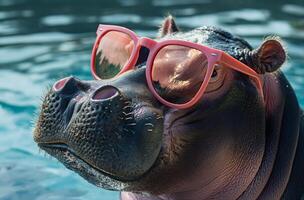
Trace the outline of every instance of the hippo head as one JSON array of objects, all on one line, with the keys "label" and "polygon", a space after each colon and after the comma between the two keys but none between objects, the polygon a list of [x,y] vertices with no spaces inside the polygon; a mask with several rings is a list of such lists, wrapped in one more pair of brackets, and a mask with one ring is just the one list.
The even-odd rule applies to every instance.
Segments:
[{"label": "hippo head", "polygon": [[[83,81],[70,77],[57,81],[44,98],[40,113],[34,133],[34,139],[42,149],[59,160],[68,168],[76,172],[93,184],[107,189],[140,192],[151,194],[182,194],[193,190],[199,190],[203,193],[214,193],[218,191],[229,190],[233,182],[238,182],[239,187],[246,187],[251,181],[259,168],[264,152],[265,138],[266,94],[267,85],[264,81],[264,99],[258,91],[256,83],[247,76],[234,70],[219,66],[215,68],[211,80],[203,97],[195,106],[187,109],[173,109],[162,104],[155,99],[148,88],[145,76],[145,62],[141,62],[136,68],[109,80]],[[283,63],[286,57],[284,49],[277,38],[270,38],[264,41],[259,48],[254,49],[244,40],[220,29],[212,27],[201,27],[188,32],[180,32],[172,18],[168,16],[161,27],[159,40],[175,38],[202,44],[217,49],[222,50],[250,67],[260,74],[262,80],[266,75],[277,70]],[[140,58],[147,57],[147,51],[141,51]]]}]

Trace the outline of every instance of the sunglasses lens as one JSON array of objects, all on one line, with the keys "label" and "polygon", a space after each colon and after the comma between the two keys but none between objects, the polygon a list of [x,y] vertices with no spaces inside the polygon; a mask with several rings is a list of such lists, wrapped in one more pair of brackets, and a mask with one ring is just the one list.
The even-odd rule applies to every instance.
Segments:
[{"label": "sunglasses lens", "polygon": [[97,48],[95,59],[95,71],[98,77],[102,79],[107,79],[115,77],[122,69],[128,62],[133,51],[134,47],[134,42],[131,37],[127,34],[122,32],[116,31],[111,31],[102,36],[102,37]]},{"label": "sunglasses lens", "polygon": [[176,104],[183,104],[189,102],[196,95],[204,80],[208,64],[208,59],[204,53],[196,49],[189,47],[178,45],[167,45],[160,50],[157,54],[153,62],[151,78],[152,78],[153,85],[158,95],[168,102]]}]

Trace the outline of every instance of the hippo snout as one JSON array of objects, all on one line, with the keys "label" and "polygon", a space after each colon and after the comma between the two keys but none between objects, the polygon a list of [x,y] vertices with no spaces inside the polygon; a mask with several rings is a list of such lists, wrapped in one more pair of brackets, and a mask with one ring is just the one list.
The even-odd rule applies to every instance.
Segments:
[{"label": "hippo snout", "polygon": [[[85,163],[92,168],[120,180],[133,180],[142,175],[150,169],[157,158],[160,151],[161,143],[161,123],[156,123],[157,120],[153,113],[148,106],[135,107],[132,101],[132,97],[128,97],[123,91],[122,85],[118,86],[112,85],[108,83],[99,83],[96,81],[81,81],[73,77],[69,77],[60,80],[55,83],[44,99],[40,116],[34,134],[34,139],[42,149],[59,159],[63,163],[69,165],[71,158],[75,159]],[[73,170],[78,171],[77,166]]]}]

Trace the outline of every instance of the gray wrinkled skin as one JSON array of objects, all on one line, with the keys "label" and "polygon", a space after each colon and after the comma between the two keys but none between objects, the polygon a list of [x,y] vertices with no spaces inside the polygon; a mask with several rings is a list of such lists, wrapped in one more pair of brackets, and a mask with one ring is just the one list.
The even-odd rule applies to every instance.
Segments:
[{"label": "gray wrinkled skin", "polygon": [[[95,184],[108,188],[126,188],[125,184],[114,181],[110,181],[102,175],[101,171],[111,177],[120,176],[124,179],[129,179],[143,174],[146,170],[150,168],[157,156],[160,148],[159,143],[144,146],[145,142],[149,143],[154,140],[160,141],[160,135],[162,128],[162,123],[156,123],[163,120],[161,114],[157,109],[152,108],[148,103],[136,103],[136,100],[131,101],[120,93],[116,96],[105,102],[96,102],[91,99],[92,91],[96,91],[91,83],[83,83],[78,80],[71,78],[62,91],[55,93],[53,88],[46,96],[42,106],[43,111],[38,120],[37,125],[40,129],[36,129],[35,138],[39,138],[39,143],[47,144],[51,143],[68,144],[68,150],[62,146],[57,149],[51,148],[47,146],[41,147],[52,155],[57,155],[60,150],[59,159],[69,168],[78,169],[80,174],[86,176],[90,175],[88,179]],[[152,163],[146,155],[139,155],[144,168],[146,164],[148,167],[141,169],[136,162],[137,150],[146,154],[156,151],[155,155],[152,159]],[[149,135],[146,139],[141,135],[137,135],[138,129],[144,134]],[[72,91],[70,87],[76,87],[84,90],[82,91]],[[84,158],[84,162],[76,158],[80,155]],[[104,162],[111,160],[115,160],[106,166]],[[89,169],[87,163],[89,163],[95,168]],[[117,174],[111,176],[111,171],[115,171]],[[122,160],[127,160],[128,162],[118,163]],[[135,154],[130,154],[130,151],[135,151]],[[96,175],[99,170],[100,176]],[[101,170],[98,166],[102,166]],[[73,106],[73,109],[68,108]]]}]

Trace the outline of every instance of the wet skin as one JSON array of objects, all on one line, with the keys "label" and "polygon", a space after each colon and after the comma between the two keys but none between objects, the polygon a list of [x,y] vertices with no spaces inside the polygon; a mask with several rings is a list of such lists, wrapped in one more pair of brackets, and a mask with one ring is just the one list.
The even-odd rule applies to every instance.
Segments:
[{"label": "wet skin", "polygon": [[[168,17],[164,22],[160,31],[160,40],[171,38],[179,38],[222,50],[246,64],[259,73],[263,82],[264,100],[259,93],[256,84],[249,77],[222,66],[217,67],[208,86],[206,93],[196,106],[183,110],[172,109],[161,104],[152,96],[146,84],[144,63],[139,64],[137,69],[125,73],[116,78],[102,81],[82,81],[72,77],[56,82],[44,99],[34,133],[34,139],[42,149],[59,160],[68,168],[76,172],[92,184],[111,190],[121,190],[121,200],[143,200],[166,199],[174,200],[233,199],[299,199],[304,192],[304,127],[304,118],[292,88],[279,69],[286,59],[286,53],[278,38],[270,38],[262,42],[260,48],[254,49],[245,41],[217,28],[203,27],[187,32],[180,32],[172,18]],[[142,50],[141,59],[147,55]]]}]

